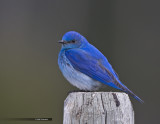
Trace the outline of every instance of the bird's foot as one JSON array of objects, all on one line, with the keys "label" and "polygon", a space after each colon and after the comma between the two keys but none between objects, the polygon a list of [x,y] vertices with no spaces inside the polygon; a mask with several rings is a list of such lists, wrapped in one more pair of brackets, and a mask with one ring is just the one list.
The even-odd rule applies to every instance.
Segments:
[{"label": "bird's foot", "polygon": [[69,91],[68,94],[76,92],[92,92],[88,90],[71,90],[73,91]]}]

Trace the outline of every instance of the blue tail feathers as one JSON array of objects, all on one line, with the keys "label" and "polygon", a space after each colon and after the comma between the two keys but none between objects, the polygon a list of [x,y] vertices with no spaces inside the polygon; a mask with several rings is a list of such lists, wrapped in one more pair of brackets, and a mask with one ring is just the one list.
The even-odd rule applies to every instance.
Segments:
[{"label": "blue tail feathers", "polygon": [[141,103],[144,103],[144,101],[137,96],[130,90],[125,86],[126,89],[125,92],[130,95]]}]

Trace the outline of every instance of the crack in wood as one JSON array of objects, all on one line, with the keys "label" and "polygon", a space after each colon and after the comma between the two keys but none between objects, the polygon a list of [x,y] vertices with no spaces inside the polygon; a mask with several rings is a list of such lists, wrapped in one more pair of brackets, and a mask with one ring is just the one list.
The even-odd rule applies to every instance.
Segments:
[{"label": "crack in wood", "polygon": [[104,102],[102,97],[102,93],[101,92],[101,96],[102,106],[104,111],[105,117],[105,124],[107,124],[107,111],[104,106]]},{"label": "crack in wood", "polygon": [[114,93],[112,93],[114,99],[116,104],[116,107],[119,107],[120,105],[120,103],[118,99],[116,94]]}]

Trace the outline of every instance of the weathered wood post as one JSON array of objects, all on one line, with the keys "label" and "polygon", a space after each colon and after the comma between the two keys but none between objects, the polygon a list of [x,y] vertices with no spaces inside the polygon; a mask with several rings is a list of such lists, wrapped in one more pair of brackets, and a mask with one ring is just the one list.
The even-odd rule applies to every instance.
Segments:
[{"label": "weathered wood post", "polygon": [[69,94],[64,103],[64,109],[63,124],[134,124],[134,112],[129,98],[127,94],[118,92],[74,92]]}]

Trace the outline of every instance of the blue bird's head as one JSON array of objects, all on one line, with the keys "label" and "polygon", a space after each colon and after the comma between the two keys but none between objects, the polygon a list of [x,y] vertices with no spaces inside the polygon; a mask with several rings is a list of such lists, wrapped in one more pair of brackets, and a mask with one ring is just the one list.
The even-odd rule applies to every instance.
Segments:
[{"label": "blue bird's head", "polygon": [[88,42],[85,37],[84,37],[80,34],[78,32],[72,31],[68,31],[70,32],[65,33],[63,36],[61,41],[58,42],[62,44],[62,49],[66,49],[79,48],[83,46],[88,43]]}]

